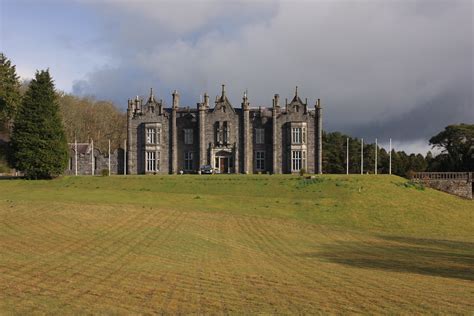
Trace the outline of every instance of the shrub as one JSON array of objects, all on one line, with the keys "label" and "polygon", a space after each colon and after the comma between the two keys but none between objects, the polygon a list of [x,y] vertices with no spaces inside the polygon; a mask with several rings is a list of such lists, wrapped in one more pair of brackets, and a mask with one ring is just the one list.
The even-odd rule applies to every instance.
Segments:
[{"label": "shrub", "polygon": [[109,176],[109,172],[108,169],[102,169],[100,174],[102,175],[100,176]]},{"label": "shrub", "polygon": [[299,174],[300,176],[304,176],[304,175],[306,172],[307,171],[303,168],[299,170]]}]

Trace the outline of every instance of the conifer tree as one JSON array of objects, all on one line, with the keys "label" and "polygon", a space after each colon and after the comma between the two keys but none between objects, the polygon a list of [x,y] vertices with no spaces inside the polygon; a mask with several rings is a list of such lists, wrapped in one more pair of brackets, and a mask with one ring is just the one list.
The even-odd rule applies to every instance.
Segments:
[{"label": "conifer tree", "polygon": [[11,61],[2,53],[0,53],[0,131],[5,128],[8,128],[14,118],[17,108],[20,102],[20,85],[19,78],[16,73],[15,65],[12,65]]},{"label": "conifer tree", "polygon": [[25,94],[22,102],[15,119],[11,143],[14,162],[14,166],[19,170],[24,172],[26,177],[32,179],[43,179],[52,178],[61,174],[66,167],[68,154],[67,143],[59,111],[59,108],[53,82],[48,70],[44,71],[37,71],[35,77],[31,82],[28,89]]}]

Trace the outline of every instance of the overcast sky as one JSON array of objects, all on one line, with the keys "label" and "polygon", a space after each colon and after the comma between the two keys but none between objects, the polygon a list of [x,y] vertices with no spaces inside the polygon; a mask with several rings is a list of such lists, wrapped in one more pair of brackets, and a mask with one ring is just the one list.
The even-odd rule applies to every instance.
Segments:
[{"label": "overcast sky", "polygon": [[273,94],[279,93],[282,98],[292,98],[295,86],[299,86],[299,95],[313,106],[318,97],[323,101],[325,130],[332,131],[339,130],[372,142],[375,137],[384,145],[390,136],[399,149],[425,153],[429,149],[428,139],[449,124],[474,123],[473,84],[473,1],[438,1],[391,0],[343,1],[281,1],[235,0],[229,1],[191,0],[156,1],[86,0],[0,0],[0,48],[17,66],[17,71],[22,78],[32,78],[36,69],[49,68],[59,89],[78,95],[92,95],[99,99],[112,100],[124,110],[128,98],[138,95],[147,96],[150,86],[169,105],[171,101],[171,91],[176,89],[180,92],[183,105],[194,107],[204,91],[213,96],[219,93],[221,83],[225,83],[233,106],[239,107],[243,91],[247,89],[252,106],[271,106]]}]

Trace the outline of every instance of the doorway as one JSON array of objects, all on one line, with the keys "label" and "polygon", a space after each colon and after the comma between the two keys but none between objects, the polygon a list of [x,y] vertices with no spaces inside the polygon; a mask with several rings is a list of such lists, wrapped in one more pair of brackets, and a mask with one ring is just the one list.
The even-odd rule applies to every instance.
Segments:
[{"label": "doorway", "polygon": [[231,157],[230,155],[216,155],[215,158],[215,166],[214,166],[221,174],[230,173],[231,171],[231,166],[232,162]]}]

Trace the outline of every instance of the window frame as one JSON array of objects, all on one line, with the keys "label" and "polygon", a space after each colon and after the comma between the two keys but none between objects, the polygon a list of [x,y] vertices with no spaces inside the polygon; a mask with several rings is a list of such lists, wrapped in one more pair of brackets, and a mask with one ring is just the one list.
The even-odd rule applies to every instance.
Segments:
[{"label": "window frame", "polygon": [[297,172],[301,170],[302,168],[302,150],[292,150],[291,153],[291,171],[293,172]]},{"label": "window frame", "polygon": [[187,171],[191,171],[193,170],[194,160],[194,152],[192,151],[186,151],[184,154],[184,163],[183,170]]},{"label": "window frame", "polygon": [[266,154],[264,150],[258,150],[256,151],[255,152],[255,167],[256,171],[264,171],[265,169],[265,159]]},{"label": "window frame", "polygon": [[302,127],[291,127],[291,143],[294,144],[302,144]]},{"label": "window frame", "polygon": [[191,128],[185,128],[184,130],[183,128],[184,134],[184,144],[187,145],[193,145],[194,141],[194,130]]},{"label": "window frame", "polygon": [[146,144],[151,144],[149,145],[157,144],[157,128],[155,127],[146,127],[145,130],[145,134]]},{"label": "window frame", "polygon": [[160,153],[156,151],[146,151],[145,154],[145,172],[149,173],[151,172],[155,172],[159,171],[159,163]]},{"label": "window frame", "polygon": [[263,128],[255,128],[255,144],[265,144],[265,129]]}]

